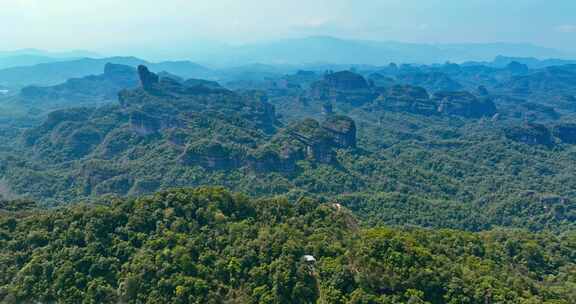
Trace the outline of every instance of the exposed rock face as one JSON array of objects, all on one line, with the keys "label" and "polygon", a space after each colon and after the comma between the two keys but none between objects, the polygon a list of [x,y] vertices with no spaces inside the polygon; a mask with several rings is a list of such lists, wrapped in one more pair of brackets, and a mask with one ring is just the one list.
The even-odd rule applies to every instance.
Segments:
[{"label": "exposed rock face", "polygon": [[345,148],[356,147],[356,127],[355,123],[351,118],[344,116],[334,116],[328,116],[326,120],[321,124],[316,123],[317,129],[313,131],[306,148],[307,150],[308,157],[312,158],[321,163],[330,164],[336,162],[336,156],[334,148]]},{"label": "exposed rock face", "polygon": [[329,141],[315,141],[310,144],[307,148],[307,153],[309,157],[315,160],[320,163],[329,164],[333,164],[336,160],[335,152],[334,152]]},{"label": "exposed rock face", "polygon": [[[83,181],[83,190],[84,194],[88,195],[97,191],[96,189],[101,185],[113,183],[107,181],[113,181],[121,177],[120,172],[117,170],[104,166],[100,166],[92,162],[88,162],[82,164],[80,168],[78,176],[78,180]],[[102,189],[100,186],[100,190]]]},{"label": "exposed rock face", "polygon": [[328,101],[359,106],[372,101],[377,95],[372,89],[364,77],[350,71],[344,71],[335,73],[329,72],[325,74],[324,79],[313,83],[308,94],[310,99],[318,101],[323,103]]},{"label": "exposed rock face", "polygon": [[333,145],[339,148],[343,148],[356,147],[356,133],[357,131],[355,123],[351,118],[344,116],[328,116],[324,122],[322,123],[322,127],[330,133],[333,137]]},{"label": "exposed rock face", "polygon": [[161,127],[160,122],[155,118],[143,112],[137,111],[130,114],[130,125],[132,130],[141,135],[147,135],[155,133],[159,131]]},{"label": "exposed rock face", "polygon": [[275,122],[276,124],[276,113],[274,105],[273,105],[266,100],[267,101],[261,101],[260,106],[261,104],[261,112],[262,122],[261,127],[266,130],[272,130],[274,127]]},{"label": "exposed rock face", "polygon": [[574,123],[564,123],[566,124],[561,124],[557,125],[553,128],[553,132],[554,136],[561,140],[563,143],[572,144],[576,144],[576,124]]},{"label": "exposed rock face", "polygon": [[418,114],[430,115],[437,114],[437,106],[429,98],[429,94],[424,88],[407,85],[397,85],[399,86],[394,86],[385,90],[376,101],[377,106],[390,111],[397,112],[406,112]]},{"label": "exposed rock face", "polygon": [[529,123],[524,126],[520,127],[513,127],[505,131],[506,137],[512,140],[530,145],[536,145],[553,146],[553,139],[550,130],[543,125],[531,123]]},{"label": "exposed rock face", "polygon": [[263,152],[253,156],[249,158],[248,163],[253,170],[257,172],[272,172],[279,171],[281,166],[281,161],[279,156],[275,151],[267,150]]},{"label": "exposed rock face", "polygon": [[529,71],[529,67],[527,65],[523,64],[520,63],[516,61],[513,61],[509,63],[506,68],[511,72],[515,74],[520,74],[525,73]]},{"label": "exposed rock face", "polygon": [[357,90],[366,89],[369,87],[368,83],[365,78],[360,75],[350,71],[340,71],[342,72],[331,73],[327,73],[324,78],[324,80],[328,85],[331,88],[344,91],[349,90]]},{"label": "exposed rock face", "polygon": [[246,118],[256,123],[257,126],[268,132],[273,132],[274,126],[277,122],[276,111],[274,105],[269,102],[267,94],[262,91],[255,90],[251,91],[243,92],[242,97],[246,103],[252,104],[254,108]]},{"label": "exposed rock face", "polygon": [[198,165],[208,170],[231,170],[240,166],[240,156],[236,154],[235,150],[220,143],[216,142],[210,142],[202,141],[188,147],[180,159],[182,163],[186,165]]},{"label": "exposed rock face", "polygon": [[296,162],[304,158],[305,156],[302,151],[293,147],[289,145],[284,145],[281,149],[279,154],[280,158],[280,171],[286,173],[293,173],[296,169]]},{"label": "exposed rock face", "polygon": [[[192,97],[195,95],[226,94],[231,95],[234,93],[221,87],[218,83],[210,81],[195,79],[190,79],[182,82],[178,77],[171,76],[165,77],[160,77],[156,73],[150,72],[146,66],[140,65],[138,69],[139,82],[143,91],[150,95],[168,97]],[[127,97],[130,99],[134,99],[135,94],[131,94],[133,97],[125,96],[127,92],[121,92],[120,98]]]},{"label": "exposed rock face", "polygon": [[[341,148],[350,148],[356,146],[356,128],[355,123],[350,117],[333,115],[328,117],[322,124],[313,119],[307,119],[299,123],[293,128],[289,128],[288,133],[292,138],[298,142],[304,147],[307,157],[321,163],[330,164],[336,162],[336,154],[334,149]],[[295,152],[291,155],[298,156],[302,156]]]},{"label": "exposed rock face", "polygon": [[267,148],[261,148],[254,152],[247,154],[233,147],[216,142],[204,141],[187,146],[185,152],[180,156],[180,160],[184,165],[195,166],[200,166],[207,170],[215,171],[220,170],[226,171],[244,167],[260,173],[279,172],[289,174],[295,171],[297,167],[296,162],[305,158],[304,152],[296,147],[288,145],[283,146],[279,151]]},{"label": "exposed rock face", "polygon": [[468,92],[439,92],[434,94],[433,100],[438,104],[438,112],[450,115],[453,115],[471,118],[490,117],[496,114],[496,107],[493,101],[489,98],[478,98],[470,93]]},{"label": "exposed rock face", "polygon": [[284,145],[279,151],[265,149],[249,156],[246,162],[249,167],[254,171],[263,173],[270,172],[279,172],[289,174],[296,170],[296,162],[305,158],[305,156],[302,151],[288,145]]},{"label": "exposed rock face", "polygon": [[153,90],[155,89],[157,84],[159,84],[159,77],[155,74],[149,71],[147,67],[142,65],[138,66],[138,73],[140,81],[140,83],[144,90],[148,91]]}]

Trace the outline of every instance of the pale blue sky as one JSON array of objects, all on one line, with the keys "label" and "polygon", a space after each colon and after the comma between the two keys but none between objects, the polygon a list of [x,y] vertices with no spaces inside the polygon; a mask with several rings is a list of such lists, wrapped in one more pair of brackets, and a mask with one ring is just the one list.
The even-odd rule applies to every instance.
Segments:
[{"label": "pale blue sky", "polygon": [[185,47],[198,40],[210,40],[237,43],[314,35],[332,35],[336,37],[432,43],[486,42],[525,42],[572,51],[576,51],[576,0],[289,0],[90,0],[0,0],[0,49],[36,48],[53,49],[88,49],[107,52],[123,51],[136,48],[148,48],[162,46]]}]

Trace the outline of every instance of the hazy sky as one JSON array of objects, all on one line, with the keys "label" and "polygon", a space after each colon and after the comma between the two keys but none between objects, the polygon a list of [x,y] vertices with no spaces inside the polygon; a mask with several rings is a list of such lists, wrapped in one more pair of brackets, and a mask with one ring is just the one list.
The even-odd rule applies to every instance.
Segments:
[{"label": "hazy sky", "polygon": [[184,47],[202,39],[238,43],[290,37],[317,35],[332,35],[337,37],[434,43],[451,42],[528,42],[572,51],[576,50],[576,0],[205,0],[0,0],[0,50],[24,48],[64,49],[86,49],[108,52],[114,52],[145,47],[151,48]]}]

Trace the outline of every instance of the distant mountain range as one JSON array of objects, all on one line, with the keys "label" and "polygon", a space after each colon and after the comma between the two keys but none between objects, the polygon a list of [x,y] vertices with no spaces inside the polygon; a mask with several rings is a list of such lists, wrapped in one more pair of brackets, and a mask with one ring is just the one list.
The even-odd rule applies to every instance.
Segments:
[{"label": "distant mountain range", "polygon": [[534,69],[550,67],[551,66],[555,66],[572,64],[576,64],[576,60],[560,59],[550,58],[552,59],[540,59],[532,57],[515,57],[497,56],[495,59],[489,62],[467,62],[463,65],[483,65],[493,67],[500,68],[504,67],[508,65],[512,62],[516,62],[527,66]]},{"label": "distant mountain range", "polygon": [[[433,63],[477,61],[490,61],[497,56],[547,58],[569,58],[576,55],[553,49],[526,43],[471,43],[449,44],[434,44],[344,39],[327,36],[314,36],[302,38],[278,40],[240,45],[233,45],[220,43],[208,44],[199,43],[194,46],[176,46],[171,50],[163,50],[162,55],[158,55],[153,49],[133,50],[129,53],[157,61],[178,58],[215,66],[226,67],[258,63],[279,65],[326,64],[356,64],[385,65],[392,62],[429,64]],[[50,52],[33,49],[4,52],[0,51],[0,69],[4,68],[83,58],[102,58],[102,55],[88,51]]]},{"label": "distant mountain range", "polygon": [[5,51],[0,51],[0,69],[23,66],[30,66],[38,64],[73,60],[83,58],[98,58],[102,56],[93,52],[80,50],[63,52],[52,52],[35,49],[21,49],[23,50]]},{"label": "distant mountain range", "polygon": [[[30,85],[49,86],[62,83],[71,78],[77,78],[101,73],[107,63],[120,64],[131,66],[146,65],[154,72],[165,71],[186,78],[204,78],[222,81],[241,79],[248,81],[272,75],[288,73],[301,69],[314,70],[345,69],[355,66],[372,68],[387,65],[392,62],[421,64],[432,63],[458,62],[467,65],[483,65],[495,67],[503,67],[513,61],[535,68],[576,63],[568,55],[560,51],[528,44],[493,43],[489,44],[422,44],[342,39],[322,36],[280,40],[271,42],[234,46],[219,45],[210,52],[191,52],[189,60],[169,61],[154,63],[135,57],[102,57],[98,54],[87,51],[53,52],[31,49],[6,52],[0,52],[0,85],[16,89]],[[199,61],[207,66],[197,64]]]},{"label": "distant mountain range", "polygon": [[342,64],[360,64],[383,65],[393,62],[402,63],[442,63],[448,61],[456,62],[492,60],[496,56],[502,55],[518,57],[557,58],[565,58],[570,55],[558,50],[527,44],[497,43],[451,44],[424,44],[387,41],[375,41],[342,39],[324,36],[317,36],[304,38],[279,40],[273,42],[249,44],[241,46],[231,46],[214,52],[210,55],[193,58],[194,61],[232,65],[254,63],[277,64],[306,64],[319,63]]},{"label": "distant mountain range", "polygon": [[31,85],[44,86],[49,86],[62,83],[71,78],[77,78],[92,75],[100,74],[108,63],[125,65],[134,67],[144,64],[149,65],[153,71],[164,71],[188,78],[198,77],[203,78],[210,76],[210,69],[188,61],[152,63],[146,61],[135,57],[109,57],[107,58],[85,58],[66,61],[60,61],[45,63],[29,66],[14,67],[0,70],[0,84],[9,87],[23,87]]}]

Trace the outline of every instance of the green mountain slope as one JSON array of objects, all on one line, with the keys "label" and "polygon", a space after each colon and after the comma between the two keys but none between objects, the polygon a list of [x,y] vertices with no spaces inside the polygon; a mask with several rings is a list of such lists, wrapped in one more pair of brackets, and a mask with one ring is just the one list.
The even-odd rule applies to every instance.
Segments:
[{"label": "green mountain slope", "polygon": [[435,303],[574,303],[576,283],[575,271],[576,239],[574,235],[531,234],[518,231],[494,231],[477,234],[445,230],[435,231],[416,229],[361,229],[349,211],[337,204],[323,204],[304,198],[291,202],[284,199],[252,199],[215,188],[201,188],[169,191],[137,199],[103,199],[97,205],[80,205],[46,211],[37,210],[25,202],[0,204],[0,300],[4,303],[40,302],[77,303],[79,299],[86,303]]},{"label": "green mountain slope", "polygon": [[[7,194],[36,199],[48,204],[57,204],[108,195],[140,195],[172,187],[219,185],[256,196],[279,195],[295,198],[304,194],[341,202],[367,223],[465,229],[475,231],[501,226],[525,228],[536,231],[545,229],[559,231],[572,230],[576,217],[576,205],[573,198],[574,129],[569,123],[554,128],[538,125],[525,125],[512,118],[498,119],[492,99],[465,92],[444,92],[430,96],[423,88],[397,85],[383,91],[372,87],[359,76],[348,73],[329,74],[326,80],[313,84],[305,97],[268,100],[261,91],[229,91],[212,82],[193,80],[184,82],[156,75],[140,67],[141,88],[122,91],[118,104],[94,108],[69,109],[52,112],[41,126],[24,131],[18,142],[8,146],[0,155],[0,175]],[[329,114],[322,95],[335,97]],[[281,121],[276,111],[284,115]]]}]

